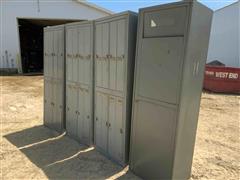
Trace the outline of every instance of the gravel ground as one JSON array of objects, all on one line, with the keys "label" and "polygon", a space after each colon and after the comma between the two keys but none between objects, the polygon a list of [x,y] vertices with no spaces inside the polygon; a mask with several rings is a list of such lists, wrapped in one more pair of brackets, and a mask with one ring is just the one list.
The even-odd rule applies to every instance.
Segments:
[{"label": "gravel ground", "polygon": [[[42,125],[43,121],[43,80],[42,76],[5,76],[1,78],[1,83],[0,110],[1,116],[1,147],[0,151],[1,171],[1,179],[8,179],[96,179],[139,179],[126,168],[118,166],[100,154],[96,150],[81,145],[63,134],[59,134],[46,128]],[[240,179],[239,173],[240,167],[240,138],[239,126],[240,114],[240,108],[239,104],[240,96],[202,93],[202,98],[196,142],[191,179]]]}]

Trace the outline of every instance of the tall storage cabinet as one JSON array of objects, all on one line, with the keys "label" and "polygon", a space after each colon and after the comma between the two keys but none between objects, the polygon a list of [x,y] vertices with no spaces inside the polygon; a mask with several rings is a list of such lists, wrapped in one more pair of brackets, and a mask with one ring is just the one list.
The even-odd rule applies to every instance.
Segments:
[{"label": "tall storage cabinet", "polygon": [[66,127],[67,133],[71,136],[75,138],[80,142],[87,145],[91,145],[93,142],[93,30],[94,26],[92,21],[84,21],[86,22],[72,23],[66,25]]},{"label": "tall storage cabinet", "polygon": [[96,148],[112,159],[123,165],[128,161],[129,136],[131,112],[132,89],[134,65],[137,18],[137,14],[130,12],[126,12],[99,19],[95,21],[95,108],[94,131],[94,137]]},{"label": "tall storage cabinet", "polygon": [[65,49],[64,42],[65,34],[64,25],[54,26],[44,28],[44,125],[45,125],[55,130],[60,132],[64,129],[65,119],[65,100],[64,96],[65,90],[65,55],[64,51]]},{"label": "tall storage cabinet", "polygon": [[199,3],[195,1],[185,1],[175,3],[146,8],[140,10],[138,31],[138,37],[135,74],[131,136],[130,163],[130,169],[139,176],[146,179],[188,179],[191,173],[191,169],[194,146],[202,87],[203,75],[207,54],[212,15],[212,11]]}]

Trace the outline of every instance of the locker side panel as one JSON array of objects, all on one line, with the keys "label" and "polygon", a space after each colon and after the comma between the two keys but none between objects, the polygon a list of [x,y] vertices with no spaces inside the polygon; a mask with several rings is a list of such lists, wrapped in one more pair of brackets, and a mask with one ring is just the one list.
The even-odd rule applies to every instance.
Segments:
[{"label": "locker side panel", "polygon": [[204,75],[205,63],[206,63],[209,40],[211,28],[211,23],[212,19],[213,11],[204,6],[198,2],[194,2],[192,9],[191,21],[189,27],[188,41],[186,47],[186,55],[185,64],[183,72],[183,77],[181,94],[180,107],[178,126],[176,138],[176,146],[174,164],[174,169],[173,178],[177,179],[182,178],[188,179],[191,175],[192,160],[193,158],[195,141],[198,121],[200,105]]}]

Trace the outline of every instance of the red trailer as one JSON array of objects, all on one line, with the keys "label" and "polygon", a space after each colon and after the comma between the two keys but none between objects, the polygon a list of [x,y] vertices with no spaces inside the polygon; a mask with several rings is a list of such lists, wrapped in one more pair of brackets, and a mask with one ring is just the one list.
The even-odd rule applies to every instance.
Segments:
[{"label": "red trailer", "polygon": [[204,85],[204,89],[215,92],[232,93],[240,93],[240,68],[224,67],[216,66],[212,66],[206,65],[205,72]]}]

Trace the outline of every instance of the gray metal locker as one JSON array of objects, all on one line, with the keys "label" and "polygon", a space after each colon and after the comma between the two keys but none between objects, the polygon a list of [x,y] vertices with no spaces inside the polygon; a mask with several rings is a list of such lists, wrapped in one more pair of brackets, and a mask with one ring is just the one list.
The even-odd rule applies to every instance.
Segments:
[{"label": "gray metal locker", "polygon": [[190,177],[199,109],[202,87],[203,75],[207,54],[212,15],[212,11],[196,1],[183,1],[174,3],[141,9],[139,15],[138,35],[136,56],[132,121],[131,129],[130,168],[135,174],[145,179],[187,179]]},{"label": "gray metal locker", "polygon": [[62,132],[65,127],[65,104],[64,106],[65,100],[64,96],[65,92],[65,52],[64,54],[65,48],[64,43],[65,35],[64,28],[63,24],[58,26],[53,26],[44,28],[44,125],[45,125],[57,131]]},{"label": "gray metal locker", "polygon": [[128,160],[130,125],[131,113],[132,91],[135,51],[136,36],[137,20],[137,14],[130,12],[125,12],[95,20],[95,95],[94,141],[96,148],[101,152],[120,164],[125,165],[128,161]]},{"label": "gray metal locker", "polygon": [[94,31],[93,21],[83,21],[85,22],[71,23],[66,25],[66,129],[68,134],[76,139],[80,142],[87,145],[91,145],[93,142],[93,29]]}]

